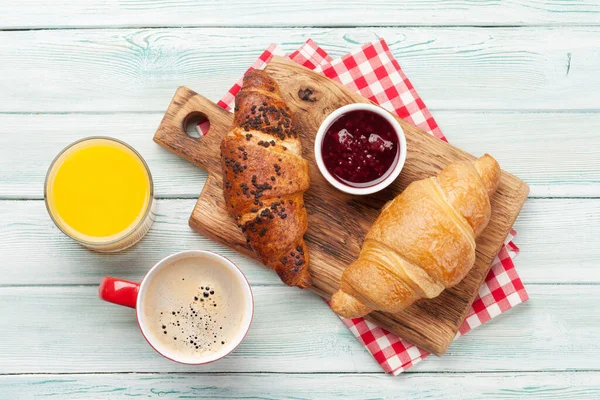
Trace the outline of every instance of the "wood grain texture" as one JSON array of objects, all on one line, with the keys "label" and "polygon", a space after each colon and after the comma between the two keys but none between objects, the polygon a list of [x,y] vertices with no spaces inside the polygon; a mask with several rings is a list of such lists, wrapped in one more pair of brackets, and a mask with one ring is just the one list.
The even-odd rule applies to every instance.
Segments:
[{"label": "wood grain texture", "polygon": [[[128,311],[97,302],[93,288],[0,287],[0,320],[17,321],[14,327],[1,324],[3,349],[12,349],[0,362],[9,373],[46,368],[60,375],[0,375],[0,398],[35,398],[53,394],[55,398],[186,397],[259,397],[350,398],[356,396],[376,398],[598,398],[598,317],[589,306],[599,302],[597,286],[580,284],[600,281],[600,208],[598,140],[598,111],[600,78],[599,28],[573,25],[599,25],[597,0],[452,0],[348,0],[230,1],[226,4],[209,0],[85,0],[77,1],[5,0],[0,7],[0,28],[26,30],[0,33],[0,198],[42,198],[43,177],[50,160],[63,145],[88,134],[110,134],[126,140],[140,150],[153,169],[158,197],[198,197],[207,173],[166,152],[148,140],[158,124],[175,87],[186,84],[216,101],[270,41],[282,42],[288,52],[311,36],[335,56],[379,35],[387,39],[395,54],[452,143],[476,155],[491,149],[503,167],[526,179],[536,197],[593,197],[597,199],[532,199],[526,205],[516,225],[521,252],[516,263],[525,283],[540,282],[527,288],[533,299],[457,341],[443,360],[430,359],[397,378],[386,376],[357,343],[319,301],[295,317],[307,321],[325,317],[328,331],[310,332],[293,320],[282,347],[266,328],[258,346],[251,342],[233,370],[240,372],[144,375],[126,373],[150,362],[147,369],[174,373],[175,364],[161,362],[134,336]],[[185,223],[195,200],[160,200],[158,221],[143,242],[125,253],[106,257],[84,250],[64,237],[49,223],[42,201],[0,201],[0,285],[50,285],[96,283],[105,272],[137,279],[153,262],[177,250],[206,247],[232,257],[255,285],[280,285],[278,278],[258,264],[191,231]],[[30,28],[188,26],[204,29],[84,29],[30,32]],[[290,323],[274,304],[263,322],[276,327]],[[249,25],[319,25],[323,28],[255,29]],[[86,373],[108,369],[124,371],[121,375],[62,375],[67,370]],[[142,350],[131,362],[113,364],[133,347]],[[117,346],[104,356],[93,353],[106,340]],[[543,373],[484,372],[516,368]],[[351,28],[360,24],[369,26],[389,24],[396,28]],[[504,24],[534,26],[480,29]],[[117,324],[105,339],[107,320]],[[207,28],[213,26],[240,25],[239,29]],[[90,115],[64,113],[69,111],[98,113]],[[313,345],[326,351],[304,350]],[[22,113],[57,112],[52,115]],[[361,374],[336,375],[336,371]],[[479,25],[455,28],[446,25]]]},{"label": "wood grain texture", "polygon": [[107,0],[71,2],[64,0],[55,1],[52,7],[46,7],[47,3],[40,0],[9,1],[0,24],[0,28],[124,27],[181,26],[307,26],[446,25],[472,25],[483,26],[514,25],[537,25],[600,24],[600,6],[593,0],[580,0],[575,3],[571,2],[550,0],[526,0],[504,1],[482,0],[458,0],[450,2],[439,0],[416,2],[412,0],[332,0],[325,2],[317,0],[290,0],[277,2],[262,0],[250,3],[243,0],[232,0],[224,3],[207,0],[126,0],[118,2]]},{"label": "wood grain texture", "polygon": [[[139,244],[124,252],[108,255],[104,255],[83,249],[58,231],[50,220],[42,201],[0,201],[0,259],[3,271],[0,275],[0,285],[67,285],[98,284],[104,275],[112,275],[132,280],[140,279],[153,264],[169,254],[186,249],[202,249],[215,251],[229,258],[241,268],[253,285],[282,285],[278,277],[255,261],[209,239],[191,230],[187,223],[191,211],[196,203],[194,199],[180,200],[157,200],[157,218],[149,233]],[[600,246],[600,199],[530,199],[526,203],[515,226],[519,234],[515,241],[522,249],[515,261],[519,274],[525,283],[573,283],[600,283]],[[568,275],[564,270],[568,259]]]},{"label": "wood grain texture", "polygon": [[47,170],[55,156],[65,147],[71,143],[86,136],[111,136],[122,140],[133,146],[145,159],[151,171],[154,183],[156,197],[197,197],[206,178],[206,173],[172,156],[151,141],[151,137],[162,116],[158,114],[97,114],[93,115],[71,114],[46,115],[42,114],[0,114],[0,124],[5,132],[20,132],[12,137],[18,140],[11,140],[11,135],[0,134],[0,198],[43,198],[44,181]]},{"label": "wood grain texture", "polygon": [[[472,154],[491,152],[503,168],[516,174],[531,186],[530,197],[600,197],[600,134],[600,113],[563,113],[438,111],[433,115],[452,144]],[[150,140],[164,113],[79,114],[0,114],[0,125],[5,132],[19,132],[18,135],[0,135],[0,198],[42,198],[44,176],[53,157],[66,145],[84,136],[101,135],[114,136],[133,145],[147,161],[153,174],[156,195],[160,197],[197,198],[206,181],[207,173],[165,151]],[[574,125],[579,128],[565,140],[565,133]]]},{"label": "wood grain texture", "polygon": [[459,109],[466,110],[513,109],[548,110],[599,109],[600,92],[594,89],[600,86],[600,27],[538,28],[421,28],[308,28],[299,30],[291,28],[256,28],[56,30],[0,32],[0,88],[0,112],[44,112],[87,111],[98,112],[151,111],[164,112],[176,88],[184,84],[216,102],[272,41],[280,42],[284,51],[293,51],[309,38],[313,38],[335,58],[366,42],[383,36],[428,107],[434,109]]},{"label": "wood grain texture", "polygon": [[521,250],[515,261],[519,274],[524,282],[551,283],[600,283],[600,275],[599,267],[600,253],[600,199],[536,199],[527,202],[515,225],[518,235],[515,241]]},{"label": "wood grain texture", "polygon": [[[271,372],[282,373],[371,372],[383,375],[379,366],[323,301],[313,294],[283,287],[255,287],[256,315],[248,337],[234,353],[216,363],[199,367],[181,365],[169,361],[154,352],[144,341],[137,327],[133,310],[102,302],[97,296],[97,287],[4,287],[0,292],[0,338],[0,374],[14,373],[177,372]],[[431,357],[412,368],[411,373],[442,372],[539,371],[600,370],[600,316],[595,308],[588,305],[600,303],[600,292],[597,285],[529,285],[527,289],[532,299],[457,339],[443,358]],[[473,380],[481,379],[481,375],[474,375]]]},{"label": "wood grain texture", "polygon": [[317,375],[261,374],[170,374],[166,375],[144,374],[74,375],[44,375],[0,376],[0,384],[3,388],[3,393],[10,398],[32,398],[58,396],[62,399],[91,399],[98,400],[118,397],[173,398],[187,399],[204,398],[236,399],[243,398],[320,399],[326,394],[328,399],[345,399],[357,397],[375,399],[396,399],[400,398],[421,399],[442,398],[448,400],[481,399],[484,393],[487,398],[500,399],[592,399],[600,396],[600,391],[595,383],[600,379],[600,372],[567,372],[563,373],[494,373],[482,375],[466,374],[416,374],[406,373],[401,377],[391,377],[380,374],[321,374]]},{"label": "wood grain texture", "polygon": [[[579,113],[549,113],[491,112],[472,113],[448,111],[440,111],[433,114],[442,130],[453,145],[473,154],[481,154],[487,148],[504,168],[525,180],[531,187],[530,197],[562,197],[566,196],[593,197],[600,197],[600,134],[600,114],[583,112]],[[573,125],[577,127],[575,132],[571,133]]]},{"label": "wood grain texture", "polygon": [[139,330],[133,310],[104,302],[98,298],[96,285],[87,287],[23,287],[3,288],[0,292],[0,314],[3,320],[0,337],[13,339],[0,341],[0,373],[53,372],[151,372],[174,371],[215,372],[231,371],[324,372],[338,369],[340,365],[347,365],[347,369],[365,368],[371,372],[377,372],[380,368],[344,325],[318,296],[298,290],[289,291],[287,287],[253,287],[255,312],[250,332],[236,351],[219,362],[201,366],[177,364],[160,356],[147,344]]},{"label": "wood grain texture", "polygon": [[[327,183],[317,169],[313,155],[314,135],[323,119],[334,110],[346,104],[368,101],[337,83],[283,58],[274,57],[265,70],[278,82],[283,99],[294,113],[298,131],[302,132],[303,154],[310,164],[311,186],[304,196],[309,217],[309,227],[305,237],[311,253],[310,271],[314,281],[312,290],[328,299],[338,288],[342,272],[359,254],[363,238],[385,202],[397,196],[410,182],[436,175],[451,161],[475,159],[471,156],[398,119],[406,136],[408,155],[400,178],[384,192],[371,196],[359,197],[342,194]],[[473,269],[462,282],[433,299],[421,300],[400,313],[370,313],[369,318],[396,334],[437,355],[444,354],[459,328],[493,260],[518,214],[528,193],[528,185],[504,171],[498,189],[491,200],[493,213],[487,228],[477,239],[477,257]],[[190,227],[247,255],[255,257],[225,207],[222,190],[219,143],[232,124],[232,116],[195,92],[183,87],[178,89],[153,139],[166,148],[209,171],[209,177],[190,219]],[[201,111],[211,122],[211,129],[204,138],[195,141],[185,133],[185,121],[188,116]],[[298,93],[310,87],[316,101],[307,102],[300,99]]]}]

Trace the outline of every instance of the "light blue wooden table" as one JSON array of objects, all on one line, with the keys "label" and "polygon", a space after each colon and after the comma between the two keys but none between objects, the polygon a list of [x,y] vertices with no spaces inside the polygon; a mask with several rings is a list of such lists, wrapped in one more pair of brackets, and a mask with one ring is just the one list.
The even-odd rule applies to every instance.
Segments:
[{"label": "light blue wooden table", "polygon": [[[454,1],[380,0],[278,0],[178,0],[0,0],[0,400],[52,396],[59,399],[93,399],[137,397],[226,398],[481,398],[600,398],[600,99],[600,3],[596,0],[458,0]],[[532,299],[455,342],[443,359],[430,358],[397,378],[386,375],[322,301],[311,294],[285,288],[273,273],[190,230],[186,221],[207,174],[159,148],[150,140],[177,86],[186,85],[216,101],[271,41],[290,51],[312,37],[335,57],[378,36],[384,37],[451,142],[475,154],[494,153],[503,167],[530,183],[532,193],[516,225],[521,253],[516,264]],[[98,301],[95,288],[104,274],[138,280],[152,264],[172,252],[192,248],[211,249],[226,255],[243,268],[255,290],[257,315],[247,340],[228,358],[204,367],[179,366],[158,356],[142,341],[132,311]],[[59,233],[47,216],[43,201],[43,178],[51,159],[65,144],[88,135],[112,135],[133,144],[143,155],[154,172],[159,216],[148,236],[134,248],[119,255],[99,255],[81,248]]]}]

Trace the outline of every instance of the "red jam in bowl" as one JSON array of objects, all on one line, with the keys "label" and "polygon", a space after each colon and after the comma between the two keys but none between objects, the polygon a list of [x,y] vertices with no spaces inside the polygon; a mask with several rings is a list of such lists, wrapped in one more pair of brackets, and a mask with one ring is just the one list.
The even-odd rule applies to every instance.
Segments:
[{"label": "red jam in bowl", "polygon": [[337,119],[329,128],[324,136],[322,144],[322,155],[325,166],[329,173],[339,181],[347,185],[355,187],[366,187],[374,185],[384,180],[392,170],[398,160],[400,151],[398,137],[392,125],[383,117],[371,111],[358,110],[346,113]]}]

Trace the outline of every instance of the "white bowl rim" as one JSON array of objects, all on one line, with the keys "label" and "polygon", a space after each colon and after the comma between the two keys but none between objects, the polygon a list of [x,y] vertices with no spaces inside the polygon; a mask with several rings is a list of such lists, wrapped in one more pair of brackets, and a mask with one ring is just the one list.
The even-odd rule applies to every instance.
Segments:
[{"label": "white bowl rim", "polygon": [[[315,159],[320,172],[331,185],[343,192],[356,195],[368,195],[382,190],[391,184],[399,175],[404,165],[407,154],[407,148],[405,135],[401,126],[394,116],[388,111],[376,105],[367,103],[354,103],[340,107],[327,116],[320,126],[315,137],[314,148]],[[347,185],[339,181],[332,176],[326,168],[323,160],[321,148],[324,136],[327,131],[334,121],[342,115],[353,111],[368,111],[376,113],[386,119],[393,127],[399,139],[400,153],[397,163],[391,173],[382,181],[372,186],[360,188]]]}]

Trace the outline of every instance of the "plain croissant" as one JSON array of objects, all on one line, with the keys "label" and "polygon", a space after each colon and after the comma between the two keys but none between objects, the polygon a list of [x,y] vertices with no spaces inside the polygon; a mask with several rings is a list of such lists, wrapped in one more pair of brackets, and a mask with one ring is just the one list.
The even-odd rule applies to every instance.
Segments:
[{"label": "plain croissant", "polygon": [[342,317],[353,318],[364,316],[374,310],[389,312],[399,312],[421,298],[432,298],[437,296],[446,288],[454,286],[464,278],[475,263],[475,239],[488,224],[491,214],[490,198],[499,184],[501,170],[495,159],[486,154],[474,162],[455,162],[443,169],[438,176],[413,182],[398,196],[386,205],[366,236],[359,258],[344,271],[339,289],[332,297],[331,308]]},{"label": "plain croissant", "polygon": [[300,140],[295,129],[291,112],[282,99],[276,82],[263,71],[254,70],[247,73],[243,81],[243,85],[235,100],[234,124],[221,143],[221,160],[224,182],[224,196],[228,209],[244,233],[247,241],[265,265],[277,272],[282,281],[288,285],[304,288],[311,286],[312,280],[308,271],[309,255],[303,237],[308,225],[303,195],[309,186],[308,162],[302,158]]}]

